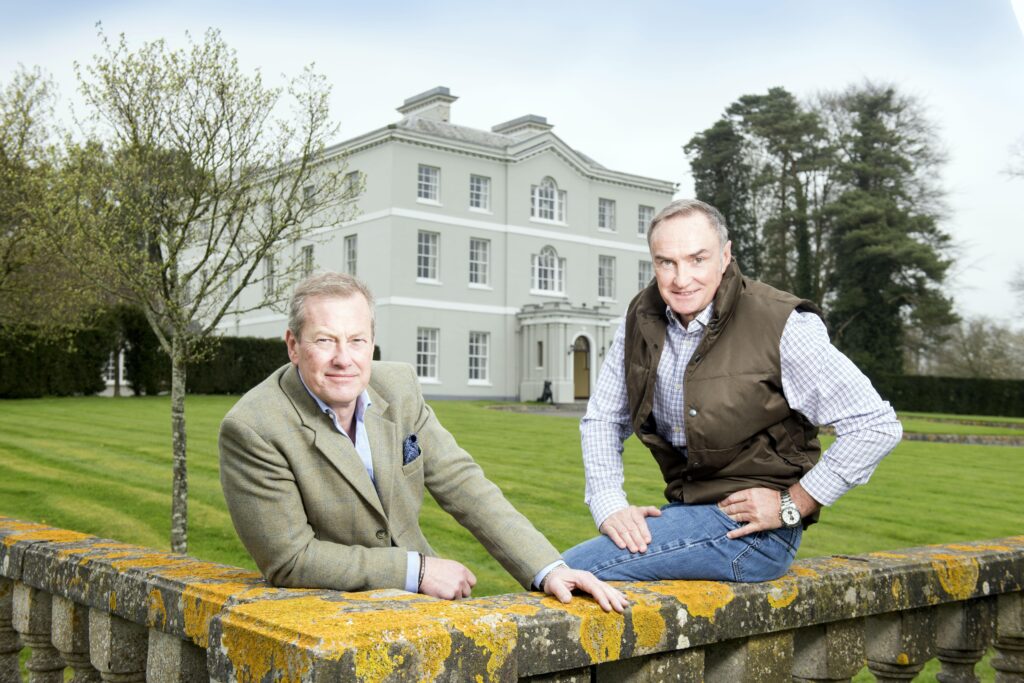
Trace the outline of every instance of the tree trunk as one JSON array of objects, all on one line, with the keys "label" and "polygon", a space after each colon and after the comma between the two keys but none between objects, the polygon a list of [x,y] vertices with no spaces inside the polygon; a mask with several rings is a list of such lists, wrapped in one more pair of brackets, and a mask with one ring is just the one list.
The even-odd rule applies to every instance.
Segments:
[{"label": "tree trunk", "polygon": [[186,370],[184,343],[177,334],[172,341],[172,355],[171,411],[173,472],[171,515],[171,552],[187,553],[188,493],[186,454],[185,391],[186,387]]}]

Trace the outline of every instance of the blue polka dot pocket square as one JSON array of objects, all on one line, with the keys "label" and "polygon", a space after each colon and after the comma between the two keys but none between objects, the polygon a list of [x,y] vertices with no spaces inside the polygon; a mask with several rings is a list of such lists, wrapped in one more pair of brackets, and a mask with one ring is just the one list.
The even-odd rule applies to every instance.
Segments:
[{"label": "blue polka dot pocket square", "polygon": [[403,444],[403,465],[407,465],[415,460],[421,453],[421,451],[416,434],[410,434],[405,440]]}]

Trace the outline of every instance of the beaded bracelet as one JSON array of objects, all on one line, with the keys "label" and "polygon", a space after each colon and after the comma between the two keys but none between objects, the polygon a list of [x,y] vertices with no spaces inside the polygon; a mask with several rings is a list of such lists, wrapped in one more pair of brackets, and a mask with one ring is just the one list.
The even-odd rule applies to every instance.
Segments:
[{"label": "beaded bracelet", "polygon": [[419,554],[420,559],[419,576],[418,574],[417,592],[421,592],[422,583],[424,578],[425,570],[425,559],[424,555],[421,551]]}]

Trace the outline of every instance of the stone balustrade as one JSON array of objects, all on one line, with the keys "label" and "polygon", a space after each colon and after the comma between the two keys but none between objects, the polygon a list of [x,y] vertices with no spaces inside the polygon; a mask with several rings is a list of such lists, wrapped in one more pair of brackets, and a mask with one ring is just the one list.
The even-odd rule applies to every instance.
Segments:
[{"label": "stone balustrade", "polygon": [[625,584],[632,605],[625,615],[605,614],[589,599],[576,598],[568,606],[534,592],[448,602],[390,589],[360,593],[272,588],[253,572],[0,516],[0,683],[18,681],[18,656],[22,647],[32,648],[27,664],[31,682],[62,682],[66,665],[74,670],[74,681],[252,681],[405,680],[601,682],[629,680],[718,682],[847,681],[865,665],[881,681],[910,680],[933,656],[941,660],[941,682],[975,681],[973,667],[991,646],[998,681],[1024,681],[1024,537],[804,560],[779,580],[756,585],[698,581]]}]

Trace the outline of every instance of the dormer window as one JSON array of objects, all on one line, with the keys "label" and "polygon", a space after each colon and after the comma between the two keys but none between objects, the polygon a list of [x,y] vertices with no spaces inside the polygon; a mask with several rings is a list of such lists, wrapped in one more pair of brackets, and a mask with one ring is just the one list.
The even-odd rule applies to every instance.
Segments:
[{"label": "dormer window", "polygon": [[536,220],[561,223],[565,223],[566,191],[558,189],[557,185],[551,177],[545,177],[539,184],[531,186],[531,218]]}]

